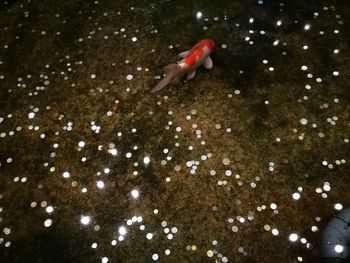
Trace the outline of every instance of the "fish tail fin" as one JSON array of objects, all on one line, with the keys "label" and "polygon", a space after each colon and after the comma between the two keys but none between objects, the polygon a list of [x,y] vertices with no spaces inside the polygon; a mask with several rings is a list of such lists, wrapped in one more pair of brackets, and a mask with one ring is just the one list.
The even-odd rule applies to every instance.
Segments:
[{"label": "fish tail fin", "polygon": [[172,72],[179,68],[178,64],[172,63],[174,64],[170,64],[166,66],[163,68],[165,75],[167,75]]},{"label": "fish tail fin", "polygon": [[165,76],[151,91],[152,93],[156,92],[160,90],[170,83],[172,81],[176,71],[180,68],[179,67],[177,64],[171,64],[164,67]]},{"label": "fish tail fin", "polygon": [[171,82],[172,78],[172,74],[169,74],[165,76],[151,91],[153,93],[158,91],[165,87],[165,86]]}]

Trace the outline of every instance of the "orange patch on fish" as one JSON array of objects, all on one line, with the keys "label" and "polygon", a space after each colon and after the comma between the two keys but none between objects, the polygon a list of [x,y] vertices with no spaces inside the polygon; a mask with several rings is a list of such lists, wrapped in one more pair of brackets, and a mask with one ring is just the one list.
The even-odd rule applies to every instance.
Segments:
[{"label": "orange patch on fish", "polygon": [[194,46],[186,57],[185,57],[183,62],[189,65],[191,65],[195,64],[196,60],[203,56],[203,50],[205,46],[201,44],[198,44]]}]

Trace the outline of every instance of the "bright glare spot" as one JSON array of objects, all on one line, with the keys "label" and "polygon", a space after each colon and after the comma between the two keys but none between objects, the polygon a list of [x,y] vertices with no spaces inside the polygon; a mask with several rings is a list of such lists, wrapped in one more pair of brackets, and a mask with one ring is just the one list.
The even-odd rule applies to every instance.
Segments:
[{"label": "bright glare spot", "polygon": [[335,247],[335,251],[338,253],[342,253],[344,249],[345,248],[341,245],[336,245]]},{"label": "bright glare spot", "polygon": [[153,238],[153,234],[151,233],[147,233],[146,236],[147,239],[149,240]]},{"label": "bright glare spot", "polygon": [[136,199],[137,198],[139,197],[139,191],[134,189],[134,190],[131,191],[131,193],[132,197]]},{"label": "bright glare spot", "polygon": [[52,213],[54,210],[55,209],[51,206],[47,206],[49,207],[46,207],[46,212],[48,213]]},{"label": "bright glare spot", "polygon": [[85,146],[85,142],[84,141],[80,141],[78,144],[79,147],[84,147]]},{"label": "bright glare spot", "polygon": [[311,228],[312,232],[317,232],[319,230],[317,226],[312,226]]},{"label": "bright glare spot", "polygon": [[105,185],[103,181],[98,181],[97,183],[97,187],[101,189],[104,188]]},{"label": "bright glare spot", "polygon": [[278,25],[276,26],[278,26],[282,25],[282,21],[280,20],[278,20],[276,24]]},{"label": "bright glare spot", "polygon": [[330,191],[331,189],[330,185],[325,184],[323,187],[323,190],[326,191]]},{"label": "bright glare spot", "polygon": [[156,261],[156,259],[157,261],[159,257],[158,254],[153,254],[152,257],[152,259]]},{"label": "bright glare spot", "polygon": [[311,26],[310,24],[306,24],[304,27],[305,30],[309,30]]},{"label": "bright glare spot", "polygon": [[117,149],[112,149],[111,148],[110,153],[115,156],[116,154],[117,156]]},{"label": "bright glare spot", "polygon": [[343,207],[343,205],[339,203],[338,203],[334,205],[334,208],[337,210],[341,210]]},{"label": "bright glare spot", "polygon": [[34,112],[30,112],[28,115],[29,120],[30,119],[34,118],[35,114]]},{"label": "bright glare spot", "polygon": [[289,239],[289,240],[293,242],[297,241],[299,237],[298,236],[297,234],[294,233],[290,234]]},{"label": "bright glare spot", "polygon": [[68,172],[63,172],[63,177],[65,178],[69,178],[70,177],[70,173]]},{"label": "bright glare spot", "polygon": [[276,229],[272,229],[272,233],[275,237],[276,236],[279,234],[279,231]]},{"label": "bright glare spot", "polygon": [[307,125],[308,124],[308,120],[306,118],[302,118],[301,117],[300,122],[302,125]]},{"label": "bright glare spot", "polygon": [[127,233],[127,229],[123,226],[119,227],[119,230],[118,231],[121,236],[123,236]]},{"label": "bright glare spot", "polygon": [[88,225],[90,223],[91,219],[91,217],[89,216],[81,216],[80,222],[84,225]]},{"label": "bright glare spot", "polygon": [[146,157],[144,157],[143,161],[146,165],[150,163],[150,159],[147,155]]},{"label": "bright glare spot", "polygon": [[108,258],[107,257],[103,257],[102,259],[102,263],[107,263],[108,262]]},{"label": "bright glare spot", "polygon": [[50,227],[51,226],[53,221],[51,220],[53,219],[46,219],[44,222],[44,226],[46,227]]},{"label": "bright glare spot", "polygon": [[196,17],[197,19],[201,19],[203,15],[202,12],[197,12]]},{"label": "bright glare spot", "polygon": [[294,200],[299,200],[300,198],[300,194],[296,192],[295,194],[294,192],[292,196]]}]

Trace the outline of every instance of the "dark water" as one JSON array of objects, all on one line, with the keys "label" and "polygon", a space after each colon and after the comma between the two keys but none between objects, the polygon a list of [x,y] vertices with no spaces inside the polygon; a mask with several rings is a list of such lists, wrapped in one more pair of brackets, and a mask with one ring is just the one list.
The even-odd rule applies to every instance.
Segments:
[{"label": "dark water", "polygon": [[[327,222],[337,211],[350,205],[349,178],[350,101],[349,82],[349,3],[345,1],[182,1],[51,1],[0,1],[0,262],[307,262],[319,262],[320,235]],[[199,69],[193,80],[171,84],[158,93],[152,94],[148,91],[159,82],[163,66],[178,60],[178,54],[205,37],[215,39],[216,47],[212,55],[214,66],[212,70]]]}]

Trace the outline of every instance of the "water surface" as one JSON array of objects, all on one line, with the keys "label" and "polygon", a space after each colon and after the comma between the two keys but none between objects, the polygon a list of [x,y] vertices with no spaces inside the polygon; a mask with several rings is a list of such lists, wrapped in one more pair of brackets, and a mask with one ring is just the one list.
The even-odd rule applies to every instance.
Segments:
[{"label": "water surface", "polygon": [[[320,234],[329,219],[339,210],[350,205],[349,178],[349,60],[349,5],[344,1],[295,1],[291,2],[267,1],[198,1],[77,1],[2,1],[0,6],[0,262],[315,262],[319,261]],[[173,83],[154,95],[149,92],[163,75],[162,67],[178,60],[178,54],[205,37],[215,39],[216,47],[212,56],[215,67],[211,70],[199,69],[193,80]]]}]

